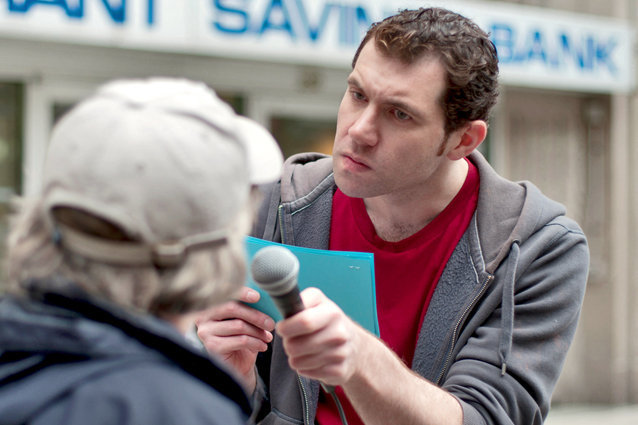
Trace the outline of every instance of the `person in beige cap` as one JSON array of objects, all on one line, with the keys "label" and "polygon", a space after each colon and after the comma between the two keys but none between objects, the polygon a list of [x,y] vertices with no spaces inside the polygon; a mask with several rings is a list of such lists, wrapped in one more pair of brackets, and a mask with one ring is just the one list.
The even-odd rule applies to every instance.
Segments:
[{"label": "person in beige cap", "polygon": [[251,225],[258,185],[278,179],[282,163],[281,153],[270,133],[255,123],[237,115],[204,84],[180,79],[151,79],[111,81],[72,110],[55,126],[48,151],[41,195],[32,200],[23,200],[12,223],[8,241],[8,288],[0,302],[0,424],[244,424],[253,410],[240,376],[185,339],[195,313],[233,297],[245,281],[244,237]]}]

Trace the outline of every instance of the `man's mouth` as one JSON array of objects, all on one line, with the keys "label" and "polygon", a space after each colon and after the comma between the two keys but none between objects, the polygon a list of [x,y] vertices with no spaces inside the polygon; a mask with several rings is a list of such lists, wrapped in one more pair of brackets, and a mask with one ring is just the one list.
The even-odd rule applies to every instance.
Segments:
[{"label": "man's mouth", "polygon": [[343,156],[346,167],[350,167],[363,168],[369,169],[370,168],[366,162],[361,158],[357,156],[355,156],[351,154],[343,154]]}]

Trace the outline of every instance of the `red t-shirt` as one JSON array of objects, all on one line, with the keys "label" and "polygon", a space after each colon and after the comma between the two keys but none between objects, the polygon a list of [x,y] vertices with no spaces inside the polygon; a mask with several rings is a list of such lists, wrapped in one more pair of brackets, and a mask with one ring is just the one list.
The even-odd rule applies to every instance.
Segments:
[{"label": "red t-shirt", "polygon": [[[465,183],[447,207],[426,226],[414,235],[397,242],[387,242],[377,236],[373,225],[366,211],[363,199],[349,197],[337,190],[333,199],[330,239],[330,250],[369,252],[374,254],[377,309],[381,339],[409,366],[412,362],[419,330],[438,280],[450,256],[468,225],[475,210],[478,197],[479,177],[475,166],[468,160],[469,168]],[[317,422],[321,425],[341,425],[337,409],[331,397],[321,397],[317,413]],[[346,413],[349,424],[363,424],[339,386],[337,393]]]}]

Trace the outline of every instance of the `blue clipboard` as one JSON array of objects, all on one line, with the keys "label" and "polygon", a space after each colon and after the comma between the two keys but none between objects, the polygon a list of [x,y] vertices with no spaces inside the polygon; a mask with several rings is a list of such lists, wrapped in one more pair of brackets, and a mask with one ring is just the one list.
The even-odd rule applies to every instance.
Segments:
[{"label": "blue clipboard", "polygon": [[[271,245],[280,245],[289,249],[299,259],[300,265],[298,284],[300,290],[310,287],[317,287],[329,298],[333,301],[351,318],[376,336],[380,336],[377,316],[373,253],[321,250],[280,244],[252,237],[247,237],[245,242],[247,254],[248,270],[253,257],[259,249]],[[261,293],[260,301],[249,305],[271,316],[276,321],[283,319],[274,303],[265,291],[260,290],[248,272],[246,285]]]}]

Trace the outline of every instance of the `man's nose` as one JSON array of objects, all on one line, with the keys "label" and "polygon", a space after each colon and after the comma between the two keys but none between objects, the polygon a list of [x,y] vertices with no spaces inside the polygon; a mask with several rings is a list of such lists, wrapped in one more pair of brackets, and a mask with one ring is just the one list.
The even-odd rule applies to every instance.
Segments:
[{"label": "man's nose", "polygon": [[374,146],[378,141],[378,131],[379,117],[373,106],[368,106],[360,112],[360,113],[352,124],[349,130],[349,134],[356,143],[363,144],[370,146]]}]

